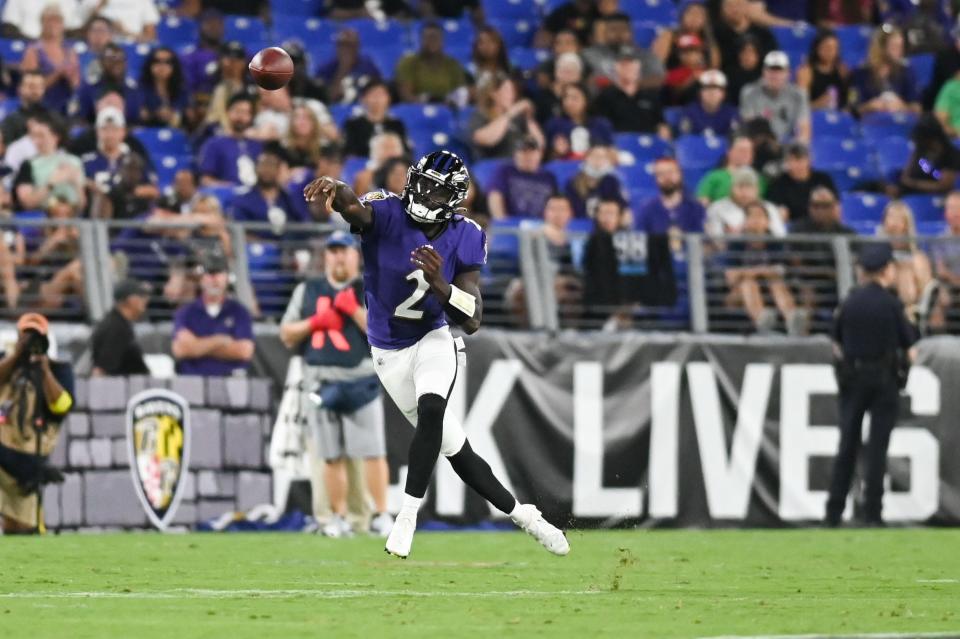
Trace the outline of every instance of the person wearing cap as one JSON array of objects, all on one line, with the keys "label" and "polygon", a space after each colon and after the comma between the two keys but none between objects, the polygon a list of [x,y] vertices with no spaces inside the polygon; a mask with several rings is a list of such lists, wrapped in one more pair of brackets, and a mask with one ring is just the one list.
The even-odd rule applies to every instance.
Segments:
[{"label": "person wearing cap", "polygon": [[888,443],[899,413],[899,392],[906,380],[904,362],[910,363],[916,358],[915,332],[906,319],[903,304],[890,289],[897,281],[892,248],[886,241],[865,245],[860,252],[859,261],[864,283],[851,290],[836,312],[831,334],[839,392],[840,444],[834,463],[826,509],[825,524],[838,527],[843,515],[862,438],[862,424],[865,413],[871,413],[870,433],[865,452],[865,487],[863,513],[866,525],[882,525],[882,502]]},{"label": "person wearing cap", "polygon": [[621,55],[621,49],[628,48],[633,49],[633,54],[640,62],[642,71],[639,83],[640,88],[646,90],[660,90],[664,79],[664,70],[662,61],[650,51],[637,47],[630,16],[620,11],[599,16],[594,22],[591,46],[584,49],[582,53],[583,60],[592,71],[599,82],[604,83],[614,80],[617,74],[617,61]]},{"label": "person wearing cap", "polygon": [[[105,109],[115,109],[124,114],[124,119],[126,123],[126,104],[123,94],[113,89],[107,88],[97,99],[94,106],[94,123],[74,133],[66,144],[67,151],[81,158],[86,154],[98,151],[99,137],[96,122],[96,116]],[[145,161],[150,172],[154,172],[154,165],[147,150],[139,139],[128,128],[123,143],[133,152],[141,156]]]},{"label": "person wearing cap", "polygon": [[357,31],[351,27],[339,30],[335,37],[335,54],[317,67],[316,77],[324,81],[330,103],[354,103],[364,85],[381,79],[381,73],[371,58],[360,51],[360,40]]},{"label": "person wearing cap", "polygon": [[116,284],[113,291],[114,306],[96,325],[91,336],[92,360],[91,374],[96,376],[105,375],[114,376],[149,375],[149,370],[144,360],[143,352],[136,338],[133,326],[146,312],[150,294],[150,286],[135,279],[125,279]]},{"label": "person wearing cap", "polygon": [[56,444],[62,422],[73,406],[73,371],[69,363],[52,360],[48,352],[50,344],[50,331],[47,317],[31,311],[17,320],[17,343],[8,353],[0,353],[0,514],[4,534],[26,534],[43,531],[42,509],[39,502],[45,484],[63,481],[63,476],[47,462]]},{"label": "person wearing cap", "polygon": [[138,86],[135,80],[127,76],[127,59],[125,50],[118,44],[111,42],[105,46],[100,58],[102,72],[99,78],[85,78],[68,107],[68,114],[74,122],[90,124],[94,121],[97,101],[108,91],[116,91],[124,98],[124,115],[128,121],[133,121],[138,117],[139,109],[137,92]]},{"label": "person wearing cap", "polygon": [[[85,176],[92,183],[92,187],[106,192],[110,190],[119,172],[123,157],[133,152],[124,141],[127,136],[126,120],[122,111],[116,107],[108,106],[97,112],[96,125],[97,149],[81,155]],[[150,173],[143,184],[136,186],[136,195],[145,198],[157,197],[159,193],[155,176]],[[146,162],[141,158],[145,167]]]},{"label": "person wearing cap", "polygon": [[697,34],[683,34],[676,40],[676,48],[678,52],[679,64],[667,72],[664,83],[666,100],[670,106],[686,105],[697,98],[699,77],[707,70],[707,62],[702,41]]},{"label": "person wearing cap", "polygon": [[467,84],[467,73],[459,62],[444,52],[444,31],[437,22],[425,22],[420,31],[420,47],[418,51],[406,55],[397,63],[395,76],[398,93],[402,102],[442,102],[452,93]]},{"label": "person wearing cap", "polygon": [[783,217],[793,223],[808,216],[810,195],[815,188],[824,187],[837,194],[837,189],[831,176],[827,173],[812,168],[808,146],[799,142],[788,144],[784,152],[783,172],[769,184],[766,195],[767,199],[779,206]]},{"label": "person wearing cap", "polygon": [[805,92],[789,81],[789,59],[783,51],[776,50],[768,52],[764,58],[761,80],[744,86],[740,96],[740,109],[741,117],[744,122],[757,118],[768,121],[775,135],[780,142],[786,142],[794,138],[804,143],[809,143],[811,130],[809,102]]},{"label": "person wearing cap", "polygon": [[741,167],[730,172],[732,185],[730,195],[714,202],[707,208],[705,230],[708,235],[715,237],[741,234],[745,223],[747,206],[759,200],[767,212],[769,219],[769,229],[771,234],[776,237],[786,236],[786,226],[778,208],[769,202],[760,200],[759,177],[756,171],[750,167]]},{"label": "person wearing cap", "polygon": [[253,185],[256,181],[255,162],[263,147],[260,141],[247,138],[245,134],[252,124],[254,112],[254,100],[248,93],[242,92],[232,95],[227,104],[225,125],[205,142],[198,152],[198,164],[202,186],[214,186]]},{"label": "person wearing cap", "polygon": [[349,118],[344,125],[344,154],[363,157],[368,154],[371,140],[374,136],[384,132],[396,133],[403,140],[406,146],[407,131],[404,122],[390,114],[391,98],[389,87],[382,80],[372,79],[361,88],[360,101],[364,111]]},{"label": "person wearing cap", "polygon": [[195,46],[190,51],[183,54],[181,60],[189,94],[200,93],[211,94],[216,84],[216,76],[217,64],[220,52],[224,44],[224,27],[223,14],[216,9],[206,8],[200,14],[198,20],[198,39]]},{"label": "person wearing cap", "polygon": [[253,337],[252,319],[249,311],[238,301],[228,295],[229,277],[227,259],[221,251],[213,250],[203,255],[201,259],[200,295],[196,300],[181,307],[175,312],[172,351],[176,364],[177,373],[186,375],[225,376],[244,374],[252,359],[255,348]]},{"label": "person wearing cap", "polygon": [[495,171],[488,186],[488,209],[493,219],[524,218],[541,219],[547,200],[558,191],[558,184],[555,176],[541,166],[543,155],[543,150],[537,138],[531,135],[526,135],[517,140],[513,154],[513,162],[503,164]]},{"label": "person wearing cap", "polygon": [[[322,476],[332,514],[321,529],[327,536],[338,537],[350,534],[351,529],[347,521],[348,497],[347,460],[363,460],[363,477],[373,499],[376,515],[369,523],[363,517],[362,528],[383,536],[389,533],[392,521],[387,511],[388,469],[386,459],[383,402],[366,338],[366,313],[356,240],[346,231],[335,231],[326,241],[323,256],[323,274],[300,283],[295,289],[280,324],[280,337],[285,345],[303,357],[305,388],[311,393],[314,404],[307,413],[311,434],[311,461],[322,463]],[[350,491],[363,495],[363,481],[356,486],[351,484]]]},{"label": "person wearing cap", "polygon": [[[238,222],[251,222],[270,223],[275,234],[279,234],[287,223],[296,222],[307,222],[310,218],[301,218],[303,208],[294,203],[294,199],[281,182],[281,176],[287,172],[287,152],[277,142],[265,145],[257,158],[255,169],[257,182],[252,186],[239,189],[231,201],[229,209],[229,217]],[[250,232],[255,235],[268,235],[269,231],[260,230]]]},{"label": "person wearing cap", "polygon": [[699,86],[698,100],[690,103],[682,108],[677,128],[680,135],[705,135],[724,138],[734,131],[739,123],[739,113],[737,109],[725,101],[727,80],[723,72],[716,69],[709,69],[700,74],[698,82]]},{"label": "person wearing cap", "polygon": [[644,89],[641,83],[642,67],[639,52],[633,47],[627,46],[620,49],[617,55],[613,83],[602,90],[594,99],[593,106],[596,115],[607,118],[617,132],[656,133],[665,139],[670,139],[670,131],[664,120],[660,99],[660,92],[656,89]]}]

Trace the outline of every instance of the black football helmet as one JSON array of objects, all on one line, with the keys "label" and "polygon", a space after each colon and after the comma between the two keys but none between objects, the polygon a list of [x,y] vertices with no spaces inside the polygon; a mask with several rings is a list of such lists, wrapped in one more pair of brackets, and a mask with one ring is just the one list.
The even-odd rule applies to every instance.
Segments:
[{"label": "black football helmet", "polygon": [[406,183],[401,197],[407,214],[417,222],[430,224],[442,222],[451,218],[466,197],[470,181],[469,174],[462,160],[455,154],[445,150],[433,152],[421,158],[415,166],[411,166],[408,170]]}]

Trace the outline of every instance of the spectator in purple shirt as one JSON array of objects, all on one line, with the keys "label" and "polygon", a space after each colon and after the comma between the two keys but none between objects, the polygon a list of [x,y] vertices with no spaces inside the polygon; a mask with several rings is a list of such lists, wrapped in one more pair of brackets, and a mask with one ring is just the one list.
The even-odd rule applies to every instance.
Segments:
[{"label": "spectator in purple shirt", "polygon": [[542,156],[543,152],[537,138],[528,134],[519,140],[513,155],[513,163],[501,166],[494,175],[490,184],[488,198],[488,209],[493,219],[518,218],[541,218],[548,199],[557,192],[558,186],[555,176],[541,167]]},{"label": "spectator in purple shirt", "polygon": [[678,133],[684,135],[690,134],[699,135],[706,134],[725,138],[735,129],[739,122],[739,111],[725,101],[726,95],[727,79],[722,71],[712,69],[702,73],[699,79],[699,100],[683,107],[678,126]]},{"label": "spectator in purple shirt", "polygon": [[661,158],[654,163],[653,170],[659,192],[658,196],[649,199],[641,207],[635,221],[635,229],[650,234],[669,234],[672,240],[672,244],[676,245],[676,239],[683,233],[702,233],[706,214],[703,205],[685,192],[681,168],[674,158]]},{"label": "spectator in purple shirt", "polygon": [[229,99],[227,109],[227,123],[229,128],[221,131],[206,141],[200,149],[198,161],[202,185],[208,186],[240,184],[249,186],[256,183],[255,160],[260,153],[262,146],[259,141],[245,138],[245,133],[251,126],[253,121],[254,99],[246,93],[237,93]]},{"label": "spectator in purple shirt", "polygon": [[241,303],[227,296],[228,283],[227,260],[221,252],[211,251],[202,259],[201,295],[193,302],[178,309],[174,319],[174,335],[172,350],[179,375],[228,376],[246,371],[254,353],[254,346],[251,314]]},{"label": "spectator in purple shirt", "polygon": [[601,117],[592,117],[588,110],[589,100],[586,88],[579,84],[568,84],[561,90],[562,115],[551,119],[546,125],[546,137],[552,159],[582,159],[590,148],[599,145],[609,146],[613,144],[614,132],[608,119]]},{"label": "spectator in purple shirt", "polygon": [[281,183],[281,176],[288,171],[288,155],[279,144],[271,143],[265,146],[258,156],[255,169],[257,181],[254,186],[241,189],[231,202],[230,216],[237,222],[269,222],[277,234],[282,233],[283,227],[289,222],[309,221],[309,217],[302,217],[302,210]]},{"label": "spectator in purple shirt", "polygon": [[208,9],[202,12],[199,19],[199,39],[197,45],[190,51],[182,56],[182,64],[190,95],[197,92],[211,94],[217,79],[217,65],[223,44],[224,32],[223,15],[217,9]]},{"label": "spectator in purple shirt", "polygon": [[336,36],[336,51],[335,56],[321,64],[317,71],[316,76],[323,80],[327,87],[328,98],[331,103],[353,103],[359,96],[360,88],[369,82],[381,78],[380,72],[370,57],[360,53],[360,39],[356,30],[348,28],[338,32]]}]

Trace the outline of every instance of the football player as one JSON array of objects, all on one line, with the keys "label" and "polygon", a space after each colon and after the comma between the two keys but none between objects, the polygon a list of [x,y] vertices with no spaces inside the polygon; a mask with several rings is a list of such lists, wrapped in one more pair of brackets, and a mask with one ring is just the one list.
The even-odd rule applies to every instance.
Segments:
[{"label": "football player", "polygon": [[468,191],[470,177],[460,157],[447,151],[434,151],[409,168],[403,193],[399,196],[382,190],[369,193],[360,198],[344,183],[324,175],[304,187],[305,199],[322,201],[328,210],[338,211],[360,236],[364,263],[364,285],[368,315],[368,335],[376,373],[394,402],[416,429],[409,451],[408,472],[402,506],[386,543],[386,552],[405,558],[410,554],[417,516],[439,454],[445,455],[460,478],[554,554],[566,555],[570,548],[563,532],[545,520],[533,504],[519,504],[470,445],[461,425],[444,412],[459,368],[465,364],[463,339],[452,336],[448,319],[470,334],[478,330],[483,312],[478,280],[487,256],[486,236],[477,224],[457,213]]}]

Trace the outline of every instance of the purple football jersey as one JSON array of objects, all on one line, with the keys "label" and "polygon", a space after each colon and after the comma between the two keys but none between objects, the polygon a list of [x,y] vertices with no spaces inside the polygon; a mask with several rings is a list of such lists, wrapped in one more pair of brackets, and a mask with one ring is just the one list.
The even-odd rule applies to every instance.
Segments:
[{"label": "purple football jersey", "polygon": [[395,350],[413,345],[429,332],[446,324],[445,314],[440,302],[430,290],[421,270],[414,267],[410,259],[411,251],[428,243],[443,257],[443,275],[450,283],[461,273],[482,268],[487,259],[487,242],[485,234],[475,222],[455,214],[442,233],[430,240],[406,213],[400,197],[384,191],[373,191],[360,199],[373,208],[373,225],[363,231],[361,244],[364,261],[364,284],[368,318],[368,339],[371,345],[384,349]]}]

